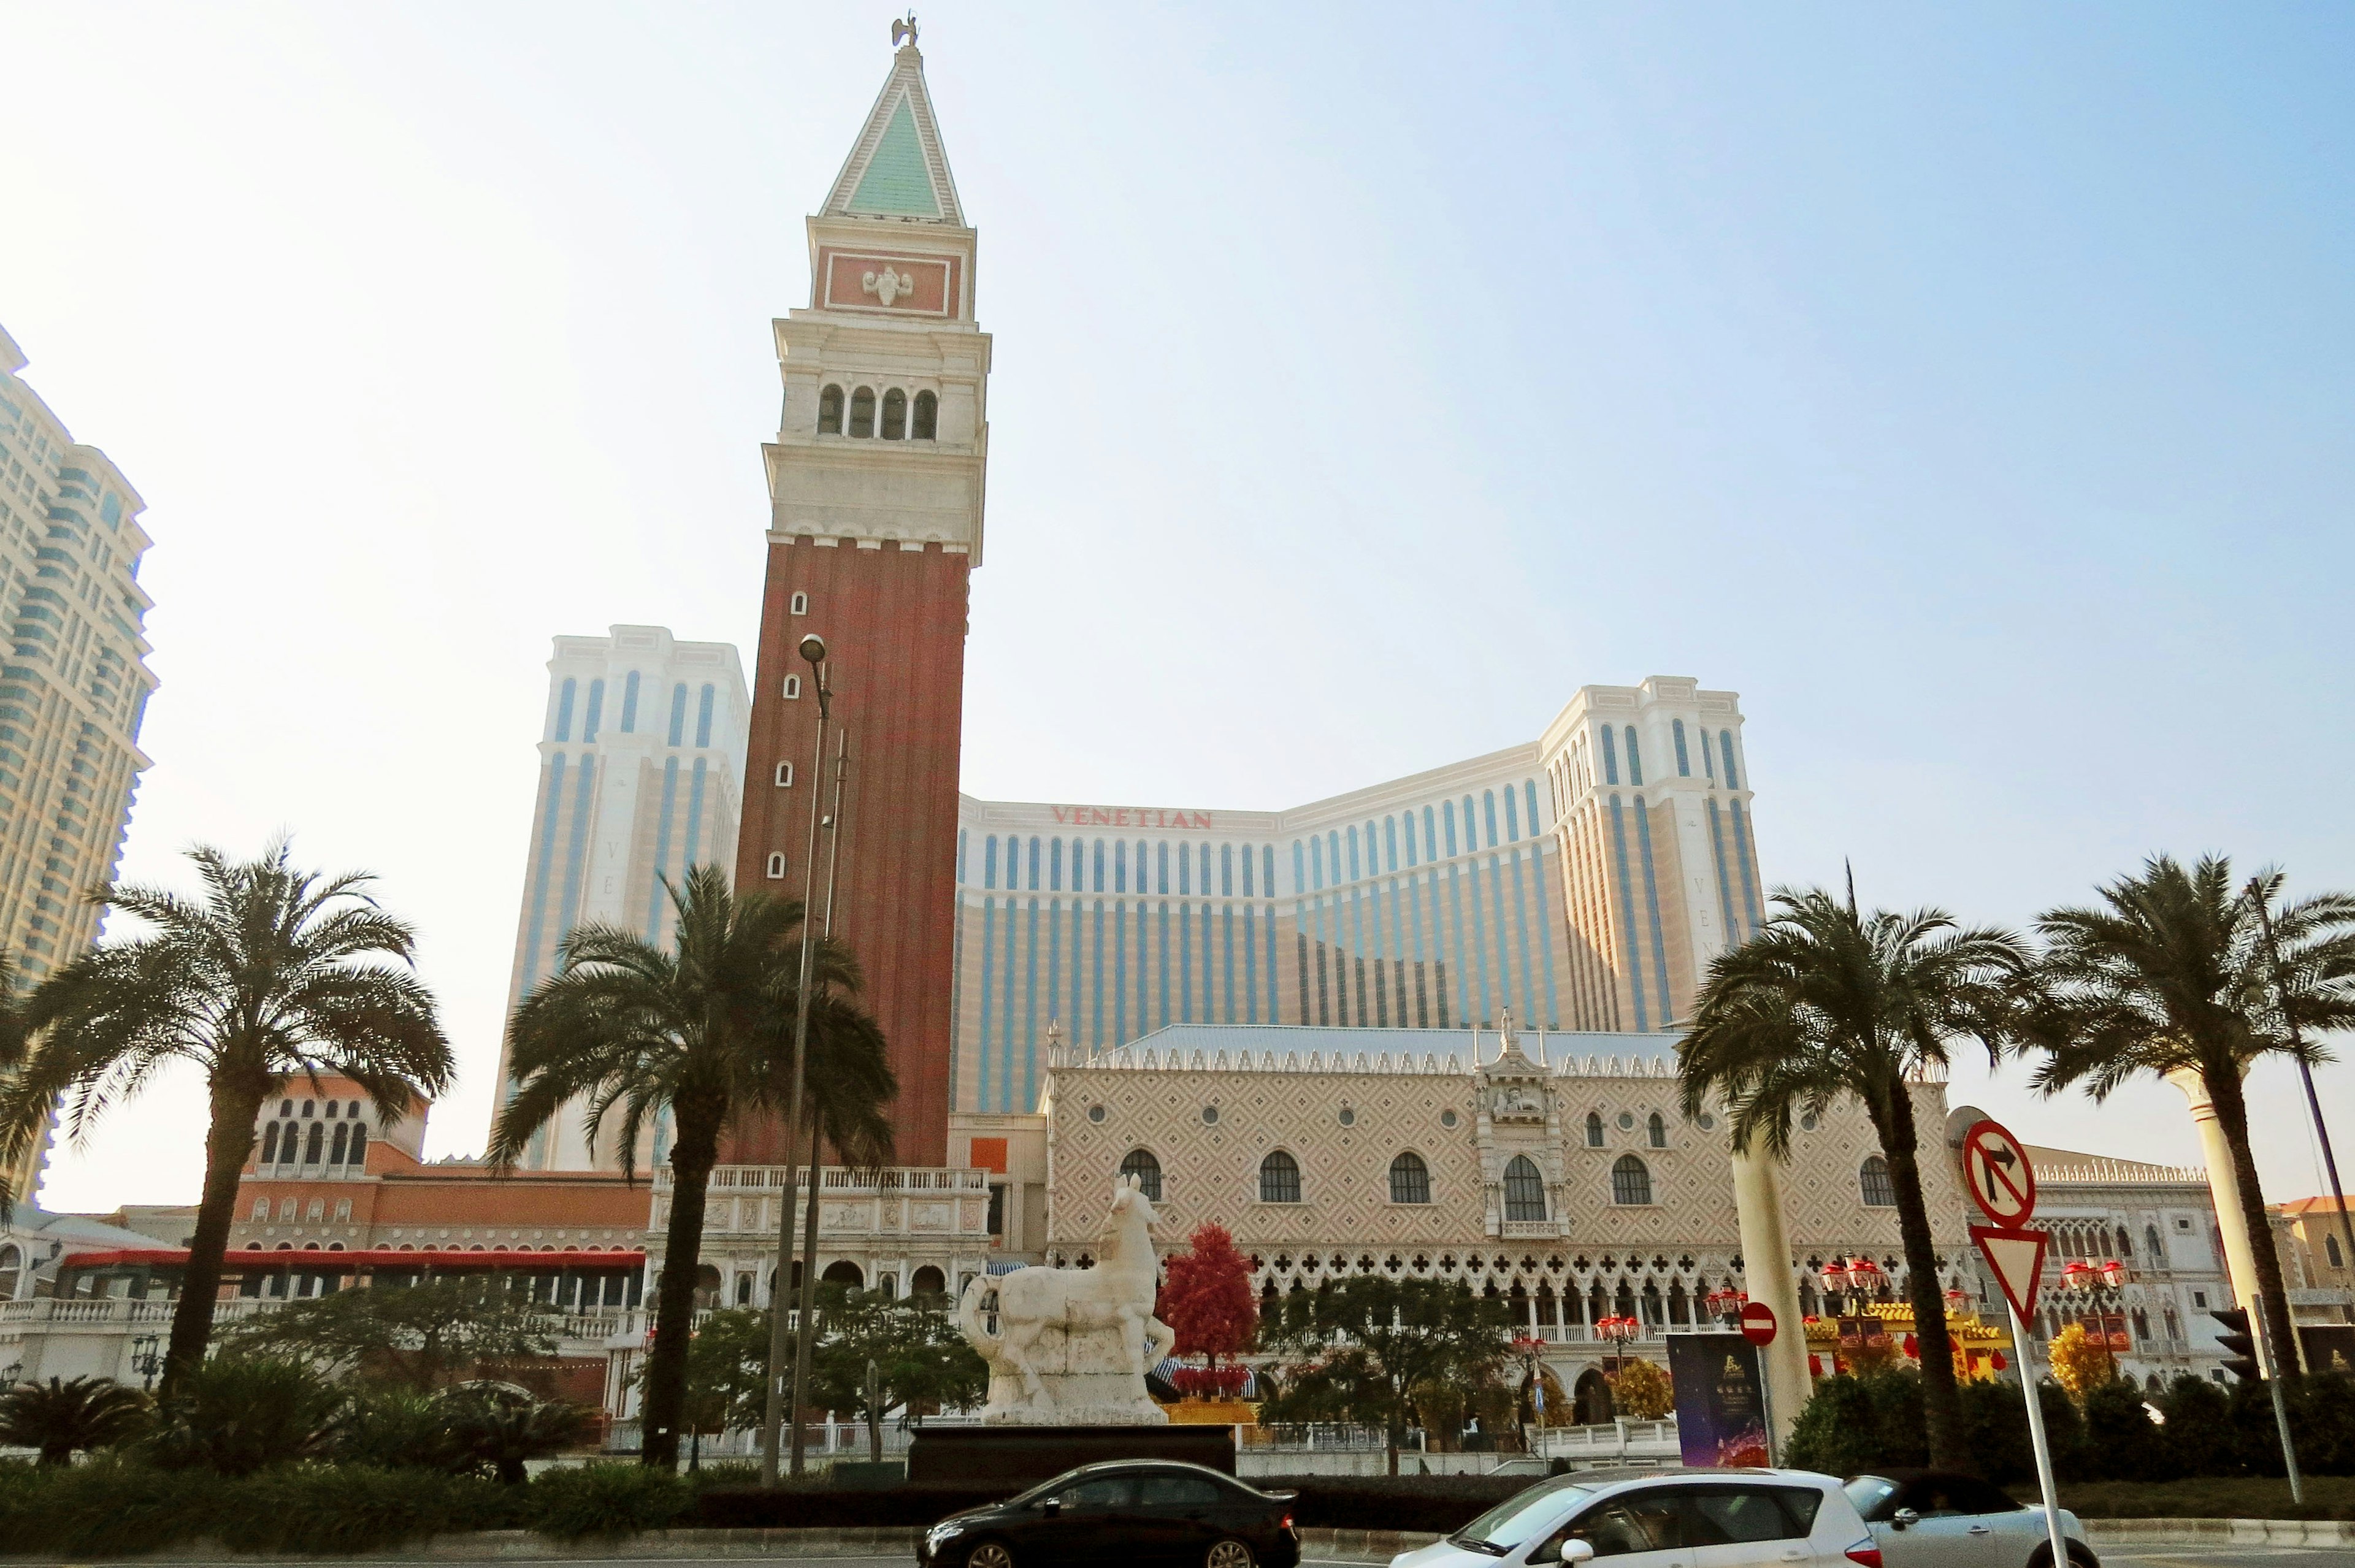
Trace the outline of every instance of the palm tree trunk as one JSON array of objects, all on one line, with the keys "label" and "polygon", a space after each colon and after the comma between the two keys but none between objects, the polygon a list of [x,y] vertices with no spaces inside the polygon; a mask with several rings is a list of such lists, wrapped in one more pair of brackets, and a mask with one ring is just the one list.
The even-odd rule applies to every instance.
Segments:
[{"label": "palm tree trunk", "polygon": [[2247,1108],[2238,1065],[2227,1062],[2217,1072],[2204,1073],[2212,1107],[2230,1149],[2245,1225],[2258,1276],[2257,1286],[2274,1360],[2283,1378],[2295,1381],[2301,1364],[2279,1259],[2267,1215],[2247,1130]]},{"label": "palm tree trunk", "polygon": [[264,1093],[216,1083],[211,1089],[206,1169],[198,1211],[161,1378],[159,1399],[169,1402],[183,1377],[201,1365],[206,1356],[242,1169],[255,1142],[254,1125]]},{"label": "palm tree trunk", "polygon": [[1929,1464],[1934,1468],[1971,1471],[1937,1260],[1920,1177],[1917,1132],[1908,1086],[1901,1080],[1889,1086],[1886,1110],[1874,1109],[1872,1116],[1890,1166],[1895,1194],[1920,1361]]},{"label": "palm tree trunk", "polygon": [[705,1221],[708,1185],[717,1153],[719,1117],[683,1104],[674,1106],[679,1138],[672,1152],[673,1194],[666,1232],[666,1256],[658,1285],[655,1340],[649,1360],[642,1423],[642,1463],[648,1467],[675,1471],[678,1459],[679,1432],[685,1415],[688,1351],[693,1328],[695,1283]]}]

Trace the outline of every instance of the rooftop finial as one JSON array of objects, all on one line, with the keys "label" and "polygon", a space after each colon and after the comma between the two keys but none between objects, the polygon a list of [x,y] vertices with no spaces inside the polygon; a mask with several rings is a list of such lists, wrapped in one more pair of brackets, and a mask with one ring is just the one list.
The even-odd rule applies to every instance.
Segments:
[{"label": "rooftop finial", "polygon": [[895,19],[891,25],[891,40],[895,49],[904,44],[912,46],[916,42],[918,31],[916,14],[911,9],[903,19]]}]

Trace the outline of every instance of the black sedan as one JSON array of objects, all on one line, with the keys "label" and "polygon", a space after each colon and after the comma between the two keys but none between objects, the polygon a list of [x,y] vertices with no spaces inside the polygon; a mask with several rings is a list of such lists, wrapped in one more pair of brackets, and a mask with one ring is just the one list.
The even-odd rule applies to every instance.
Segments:
[{"label": "black sedan", "polygon": [[1109,1563],[1177,1568],[1296,1568],[1300,1552],[1292,1516],[1293,1492],[1265,1493],[1207,1467],[1155,1459],[1097,1463],[1073,1469],[1007,1501],[967,1510],[932,1526],[918,1549],[918,1568],[1049,1568],[1052,1565]]}]

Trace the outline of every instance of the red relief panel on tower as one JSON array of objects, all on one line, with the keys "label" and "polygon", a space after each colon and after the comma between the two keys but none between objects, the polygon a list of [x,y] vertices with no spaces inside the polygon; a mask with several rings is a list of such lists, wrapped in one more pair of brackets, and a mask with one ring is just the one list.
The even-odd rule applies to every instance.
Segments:
[{"label": "red relief panel on tower", "polygon": [[[831,804],[832,741],[818,764],[818,709],[797,644],[813,631],[826,640],[834,719],[849,735],[832,928],[862,966],[865,1005],[884,1030],[900,1090],[893,1114],[901,1163],[936,1165],[946,1162],[954,910],[954,860],[969,556],[937,546],[861,548],[850,541],[823,547],[807,538],[771,546],[751,730],[738,885],[824,901],[826,845],[821,838],[814,896],[805,858],[811,787],[821,788],[820,811]],[[780,1163],[786,1150],[781,1125],[741,1127],[725,1157],[741,1163]],[[785,877],[770,878],[771,856],[783,854]],[[779,763],[792,763],[792,786],[778,788]],[[787,677],[798,677],[799,697],[785,699]],[[796,594],[805,595],[805,613],[792,613]]]}]

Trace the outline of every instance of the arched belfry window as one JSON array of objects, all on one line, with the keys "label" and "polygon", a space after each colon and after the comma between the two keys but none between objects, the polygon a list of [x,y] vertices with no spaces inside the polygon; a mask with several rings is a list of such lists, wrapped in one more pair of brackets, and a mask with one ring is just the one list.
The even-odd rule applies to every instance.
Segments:
[{"label": "arched belfry window", "polygon": [[841,434],[843,431],[844,407],[844,390],[839,385],[827,385],[821,392],[818,402],[817,432],[824,434]]},{"label": "arched belfry window", "polygon": [[875,433],[876,396],[872,389],[860,386],[851,396],[848,434],[854,438],[872,438]]},{"label": "arched belfry window", "polygon": [[1604,1121],[1598,1111],[1590,1111],[1585,1119],[1586,1145],[1591,1147],[1601,1147],[1604,1146],[1605,1138]]},{"label": "arched belfry window", "polygon": [[273,1121],[266,1124],[261,1151],[258,1164],[266,1166],[276,1163],[280,1132],[278,1123]]},{"label": "arched belfry window", "polygon": [[912,421],[910,434],[913,440],[936,440],[938,399],[935,393],[925,389],[917,393],[913,400]]},{"label": "arched belfry window", "polygon": [[1161,1201],[1163,1194],[1162,1169],[1156,1157],[1148,1149],[1140,1147],[1132,1150],[1125,1156],[1119,1168],[1122,1178],[1138,1178],[1140,1189],[1147,1199],[1155,1202]]},{"label": "arched belfry window", "polygon": [[1296,1160],[1285,1151],[1276,1150],[1264,1157],[1260,1168],[1260,1200],[1264,1203],[1297,1203],[1302,1201],[1302,1184],[1300,1168]]},{"label": "arched belfry window", "polygon": [[1860,1168],[1859,1179],[1862,1200],[1867,1207],[1893,1208],[1897,1206],[1896,1191],[1889,1165],[1884,1157],[1874,1155],[1867,1158]]},{"label": "arched belfry window", "polygon": [[1643,1160],[1632,1154],[1616,1160],[1612,1169],[1613,1202],[1621,1205],[1649,1205],[1653,1200],[1652,1185],[1648,1168]]},{"label": "arched belfry window", "polygon": [[1432,1201],[1430,1178],[1427,1165],[1419,1155],[1408,1150],[1395,1157],[1390,1167],[1389,1177],[1391,1202],[1403,1204],[1427,1204]]},{"label": "arched belfry window", "polygon": [[1535,1164],[1526,1156],[1516,1156],[1508,1165],[1504,1177],[1505,1217],[1508,1221],[1542,1221],[1547,1218],[1545,1191],[1542,1179]]},{"label": "arched belfry window", "polygon": [[886,392],[883,400],[881,437],[887,440],[900,440],[906,437],[907,398],[904,391],[895,388]]}]

